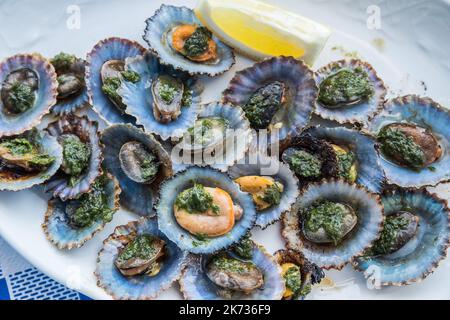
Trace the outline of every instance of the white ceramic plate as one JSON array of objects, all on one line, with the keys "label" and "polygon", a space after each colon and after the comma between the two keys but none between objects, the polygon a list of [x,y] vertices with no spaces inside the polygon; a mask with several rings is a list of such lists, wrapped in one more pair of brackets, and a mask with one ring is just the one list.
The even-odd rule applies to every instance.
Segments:
[{"label": "white ceramic plate", "polygon": [[[316,64],[315,68],[346,55],[357,55],[373,64],[390,89],[390,96],[412,93],[428,95],[445,105],[450,107],[450,95],[448,89],[450,81],[450,43],[447,38],[450,33],[450,0],[444,0],[302,0],[267,0],[269,2],[312,18],[333,28],[334,33]],[[163,3],[157,0],[111,0],[107,1],[81,0],[1,0],[0,5],[0,51],[2,59],[20,52],[40,52],[47,56],[52,56],[62,50],[84,56],[98,40],[111,36],[119,36],[141,41],[146,19]],[[108,295],[97,286],[93,274],[97,253],[104,239],[113,231],[114,227],[137,218],[132,214],[121,210],[106,228],[82,248],[68,252],[59,251],[46,240],[41,228],[47,200],[39,186],[31,190],[16,193],[0,192],[0,233],[13,247],[38,268],[58,281],[96,299],[109,299]],[[441,262],[440,268],[423,282],[409,287],[368,290],[363,275],[347,267],[341,272],[330,272],[326,274],[338,284],[334,289],[315,288],[310,299],[450,299],[450,260]],[[251,64],[248,60],[240,58],[232,70],[224,75],[209,81],[204,97],[205,102],[217,99],[235,72]],[[255,240],[263,244],[272,253],[283,246],[279,233],[279,225],[273,225],[265,231],[256,230],[253,234]],[[177,285],[161,295],[161,299],[181,299]],[[177,1],[167,0],[168,4],[194,6],[195,0]],[[443,197],[448,197],[447,186],[440,186],[438,192]],[[80,20],[79,29],[77,23],[78,12]]]}]

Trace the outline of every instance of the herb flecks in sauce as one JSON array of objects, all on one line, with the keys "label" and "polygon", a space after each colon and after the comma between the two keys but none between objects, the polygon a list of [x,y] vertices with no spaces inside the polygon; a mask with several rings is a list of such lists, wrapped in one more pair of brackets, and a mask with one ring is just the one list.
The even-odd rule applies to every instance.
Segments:
[{"label": "herb flecks in sauce", "polygon": [[262,200],[271,206],[278,205],[280,204],[281,200],[282,192],[282,188],[281,188],[279,183],[276,182],[266,188],[263,195]]},{"label": "herb flecks in sauce", "polygon": [[16,155],[22,155],[33,152],[33,145],[27,139],[23,138],[15,138],[11,140],[7,140],[1,143],[0,142],[0,146],[9,150],[11,154]]},{"label": "herb flecks in sauce", "polygon": [[109,77],[111,78],[107,78],[103,81],[102,90],[108,97],[116,103],[121,104],[122,102],[121,98],[117,91],[121,85],[121,81],[119,77]]},{"label": "herb flecks in sauce", "polygon": [[246,234],[235,246],[234,244],[233,250],[237,255],[244,259],[251,259],[253,255],[253,249],[254,245],[252,240],[250,238],[250,234]]},{"label": "herb flecks in sauce", "polygon": [[188,129],[188,133],[190,137],[190,142],[197,145],[207,145],[211,143],[215,140],[221,138],[225,135],[225,132],[228,127],[229,123],[227,119],[216,117],[211,118],[204,118],[196,120],[195,126]]},{"label": "herb flecks in sauce", "polygon": [[384,127],[378,135],[378,139],[381,143],[381,150],[387,157],[392,158],[396,158],[400,157],[404,165],[413,168],[421,168],[425,164],[426,160],[426,156],[425,154],[418,144],[415,143],[413,139],[402,132],[400,130],[387,127]]},{"label": "herb flecks in sauce", "polygon": [[184,209],[189,213],[196,214],[200,214],[205,213],[210,210],[214,213],[218,213],[219,207],[213,202],[213,198],[211,194],[207,192],[204,186],[200,184],[194,184],[194,186],[181,192],[176,198],[175,205],[180,209]]},{"label": "herb flecks in sauce", "polygon": [[273,117],[284,102],[285,94],[285,86],[282,82],[275,81],[264,86],[259,89],[250,97],[248,101],[243,107],[246,116],[254,129],[263,129],[268,127]]},{"label": "herb flecks in sauce", "polygon": [[157,159],[153,154],[149,154],[147,158],[142,161],[141,166],[141,175],[143,180],[149,180],[154,177],[157,173],[159,168],[159,163]]},{"label": "herb flecks in sauce", "polygon": [[74,55],[61,52],[51,59],[51,62],[55,69],[60,70],[66,70],[70,68],[74,64],[76,60],[76,56]]},{"label": "herb flecks in sauce", "polygon": [[374,92],[374,90],[367,73],[359,67],[353,70],[343,69],[326,78],[320,85],[319,97],[319,101],[325,105],[328,106],[336,107],[340,105],[346,105],[366,100],[372,96]]},{"label": "herb flecks in sauce", "polygon": [[252,262],[242,261],[234,258],[223,256],[217,256],[212,259],[208,267],[212,267],[217,269],[218,270],[233,272],[240,273],[246,273],[251,271],[257,268]]},{"label": "herb flecks in sauce", "polygon": [[136,83],[140,81],[141,77],[140,77],[139,73],[130,70],[126,70],[126,71],[121,72],[121,74],[124,80],[128,82]]},{"label": "herb flecks in sauce", "polygon": [[9,94],[7,98],[9,103],[14,109],[9,111],[13,111],[15,113],[22,113],[28,110],[33,107],[36,98],[35,95],[35,90],[27,84],[17,82],[12,85],[10,89]]},{"label": "herb flecks in sauce", "polygon": [[65,173],[73,177],[77,177],[87,168],[89,161],[91,153],[89,143],[86,143],[80,140],[78,136],[72,134],[69,134],[61,136],[63,151],[63,162],[62,167]]},{"label": "herb flecks in sauce", "polygon": [[301,283],[302,285],[301,276],[301,272],[300,267],[296,266],[298,265],[293,265],[286,271],[283,277],[285,281],[286,288],[290,290],[292,293],[292,297],[295,299],[300,295],[301,291]]},{"label": "herb flecks in sauce", "polygon": [[73,206],[69,211],[68,209],[70,223],[77,228],[86,228],[90,226],[95,222],[101,220],[105,222],[110,222],[113,216],[114,210],[109,207],[108,200],[108,196],[112,196],[106,193],[106,185],[108,181],[106,176],[101,176],[92,186],[91,191],[82,195],[78,200],[74,200],[69,206]]},{"label": "herb flecks in sauce", "polygon": [[351,209],[342,204],[326,200],[316,203],[304,211],[305,218],[304,223],[304,229],[308,232],[316,233],[322,228],[335,245],[341,241],[346,234],[345,231],[345,217],[349,214]]},{"label": "herb flecks in sauce", "polygon": [[303,150],[298,150],[291,156],[289,160],[289,164],[292,170],[298,175],[305,178],[316,178],[321,175],[322,161],[315,156]]},{"label": "herb flecks in sauce", "polygon": [[348,152],[346,153],[338,153],[337,155],[339,170],[339,176],[350,182],[354,182],[356,180],[356,176],[355,172],[354,167],[353,168],[356,159],[355,154],[352,152]]},{"label": "herb flecks in sauce", "polygon": [[201,55],[207,51],[209,45],[208,43],[212,37],[212,33],[206,28],[201,26],[196,28],[194,32],[185,42],[183,48],[185,55],[189,57],[196,57]]},{"label": "herb flecks in sauce", "polygon": [[152,235],[146,234],[136,236],[131,242],[129,242],[126,246],[120,253],[118,256],[117,261],[121,263],[133,258],[147,260],[154,256],[158,252],[158,248],[154,245],[156,241],[160,240]]},{"label": "herb flecks in sauce", "polygon": [[401,216],[397,216],[391,215],[392,216],[387,216],[384,225],[380,238],[376,241],[370,251],[370,255],[382,255],[390,253],[392,249],[396,242],[397,237],[399,232],[407,229],[408,225],[408,220]]}]

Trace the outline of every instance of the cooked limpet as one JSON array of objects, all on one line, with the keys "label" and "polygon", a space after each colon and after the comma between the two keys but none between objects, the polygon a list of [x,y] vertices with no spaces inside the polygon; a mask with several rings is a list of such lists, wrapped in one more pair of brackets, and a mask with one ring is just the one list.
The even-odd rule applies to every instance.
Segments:
[{"label": "cooked limpet", "polygon": [[141,218],[140,220],[116,227],[115,231],[104,241],[103,246],[98,255],[96,270],[97,284],[115,299],[128,300],[143,300],[154,299],[163,291],[170,287],[173,282],[179,279],[187,261],[188,254],[180,249],[162,233],[158,230],[157,221],[152,218]]},{"label": "cooked limpet", "polygon": [[273,158],[259,153],[254,161],[249,157],[229,168],[228,173],[240,187],[242,191],[250,193],[256,206],[257,212],[257,216],[255,224],[261,228],[265,228],[279,220],[283,212],[288,211],[295,202],[299,193],[298,184],[298,180],[287,164],[279,162],[277,158]]},{"label": "cooked limpet", "polygon": [[450,155],[447,151],[450,146],[450,130],[447,125],[450,120],[450,113],[431,99],[411,95],[393,99],[387,103],[384,109],[371,120],[369,128],[370,132],[377,138],[381,153],[381,166],[385,172],[388,183],[404,187],[413,187],[432,186],[450,179]]},{"label": "cooked limpet", "polygon": [[126,59],[125,69],[129,72],[137,74],[140,80],[136,82],[128,81],[123,81],[118,91],[122,101],[126,107],[125,112],[135,118],[138,125],[142,125],[147,132],[159,135],[164,140],[181,137],[188,128],[193,126],[197,117],[197,110],[200,103],[200,98],[203,88],[197,78],[190,75],[188,73],[176,70],[170,66],[161,65],[156,56],[149,52],[145,54],[134,58]]},{"label": "cooked limpet", "polygon": [[111,221],[115,212],[119,210],[119,196],[121,191],[118,183],[116,179],[110,175],[104,174],[96,179],[91,187],[89,192],[83,194],[76,199],[64,201],[58,198],[54,198],[49,201],[44,223],[42,225],[48,240],[60,249],[65,249],[69,250],[81,247],[97,233],[103,229],[105,225]]},{"label": "cooked limpet", "polygon": [[112,37],[99,41],[87,55],[86,76],[86,84],[91,104],[96,112],[109,124],[126,123],[133,123],[135,119],[125,113],[126,106],[123,102],[121,97],[117,92],[123,82],[135,83],[140,82],[140,76],[135,73],[125,70],[125,59],[142,55],[147,51],[138,43],[127,39]]},{"label": "cooked limpet", "polygon": [[17,135],[31,129],[40,123],[43,116],[50,112],[50,108],[56,103],[57,89],[57,78],[55,70],[48,60],[37,54],[20,54],[8,58],[0,63],[0,137],[5,136]]},{"label": "cooked limpet", "polygon": [[165,179],[173,175],[172,166],[169,155],[158,141],[150,134],[144,133],[144,131],[129,124],[113,125],[104,130],[101,137],[101,141],[104,146],[103,152],[104,160],[104,167],[113,175],[117,178],[122,190],[120,201],[122,207],[135,213],[141,216],[150,216],[154,215],[153,207],[160,183]]},{"label": "cooked limpet", "polygon": [[187,267],[179,281],[181,290],[185,299],[192,300],[222,300],[231,299],[254,300],[280,300],[285,290],[284,280],[281,275],[281,271],[273,256],[269,255],[263,247],[256,244],[251,241],[250,256],[243,258],[230,251],[224,251],[211,255],[194,256],[191,262]]},{"label": "cooked limpet", "polygon": [[380,238],[375,242],[373,247],[368,250],[360,257],[354,258],[353,265],[356,270],[364,272],[364,275],[373,286],[378,289],[387,286],[402,286],[420,282],[434,271],[447,254],[447,249],[450,243],[450,212],[446,201],[423,189],[410,189],[396,188],[381,196],[387,218]]},{"label": "cooked limpet", "polygon": [[257,130],[264,129],[271,131],[278,129],[278,140],[283,140],[301,130],[307,125],[311,117],[318,92],[314,79],[314,73],[303,62],[292,57],[279,56],[271,58],[255,64],[251,67],[237,72],[223,94],[223,102],[242,107],[253,129]]},{"label": "cooked limpet", "polygon": [[253,225],[256,217],[256,211],[251,197],[246,193],[240,191],[238,186],[226,175],[211,168],[194,166],[178,173],[172,178],[161,184],[159,200],[156,206],[159,226],[162,232],[182,249],[194,253],[211,253],[225,248],[239,241]]},{"label": "cooked limpet", "polygon": [[315,138],[324,140],[330,143],[335,152],[337,157],[339,170],[338,176],[346,180],[351,183],[356,183],[363,186],[372,192],[380,192],[384,186],[385,180],[385,176],[380,164],[380,158],[377,151],[376,140],[369,135],[356,130],[341,127],[329,128],[321,126],[317,126],[306,129],[305,133],[309,134]]},{"label": "cooked limpet", "polygon": [[230,69],[235,62],[235,58],[232,50],[224,44],[205,27],[200,22],[192,10],[185,7],[179,7],[163,4],[152,17],[146,20],[147,24],[143,38],[147,42],[151,49],[158,57],[162,63],[187,72],[191,74],[205,74],[211,76],[216,76]]},{"label": "cooked limpet", "polygon": [[315,113],[324,119],[337,121],[342,124],[348,123],[362,125],[367,125],[369,118],[382,108],[385,101],[387,90],[383,82],[378,76],[375,70],[369,63],[356,59],[350,59],[333,62],[319,69],[316,73],[316,81],[319,88],[318,98],[316,104]]},{"label": "cooked limpet", "polygon": [[325,269],[341,269],[353,258],[363,254],[366,249],[370,248],[380,235],[384,221],[383,208],[379,196],[368,192],[362,187],[340,180],[325,180],[320,183],[311,184],[304,189],[291,211],[285,214],[282,221],[282,235],[286,241],[288,249],[301,250],[307,259]]},{"label": "cooked limpet", "polygon": [[0,138],[0,190],[5,190],[16,191],[26,189],[38,184],[42,183],[49,179],[56,173],[62,162],[62,149],[55,138],[44,132],[33,129],[20,135]]},{"label": "cooked limpet", "polygon": [[308,261],[301,252],[288,249],[289,250],[279,250],[274,255],[282,270],[282,275],[285,282],[286,289],[283,295],[283,300],[291,300],[304,299],[311,291],[313,285],[319,283],[325,277],[323,270],[316,265]]},{"label": "cooked limpet", "polygon": [[94,121],[90,121],[86,116],[79,117],[72,115],[67,115],[62,117],[58,120],[49,124],[46,130],[52,136],[56,137],[63,149],[63,160],[59,171],[46,185],[46,191],[52,193],[54,197],[59,197],[64,201],[68,199],[75,199],[81,194],[89,191],[91,186],[97,178],[101,175],[102,151],[98,129],[98,123]]},{"label": "cooked limpet", "polygon": [[67,114],[72,113],[89,105],[89,97],[87,91],[85,80],[85,68],[86,64],[85,60],[78,58],[74,55],[61,52],[49,60],[54,67],[57,75],[58,89],[57,103],[52,108],[52,113],[59,114]]}]

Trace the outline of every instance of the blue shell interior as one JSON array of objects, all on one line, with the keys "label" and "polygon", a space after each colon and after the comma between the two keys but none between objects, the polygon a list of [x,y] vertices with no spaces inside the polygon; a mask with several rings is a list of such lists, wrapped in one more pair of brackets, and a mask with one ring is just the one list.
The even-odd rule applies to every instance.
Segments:
[{"label": "blue shell interior", "polygon": [[[180,277],[186,262],[187,252],[181,250],[161,232],[159,230],[155,219],[143,219],[136,222],[132,222],[127,225],[117,227],[114,233],[104,241],[103,249],[99,252],[95,274],[96,274],[100,286],[116,299],[150,299],[155,298],[162,291],[167,288]],[[119,252],[123,245],[117,238],[123,235],[127,235],[135,231],[139,234],[151,234],[160,238],[166,242],[166,256],[160,272],[154,277],[145,276],[124,277],[115,266],[114,262]]]},{"label": "blue shell interior", "polygon": [[25,68],[29,68],[37,73],[39,81],[35,104],[32,108],[18,115],[10,115],[5,112],[2,102],[0,98],[0,136],[19,134],[33,127],[39,123],[43,115],[47,114],[56,102],[57,89],[56,74],[53,68],[48,61],[38,55],[17,55],[7,59],[0,64],[0,86],[10,73],[18,69]]},{"label": "blue shell interior", "polygon": [[288,89],[287,100],[286,104],[275,114],[271,122],[271,126],[279,123],[283,124],[279,130],[279,139],[283,140],[290,134],[303,129],[309,121],[313,112],[314,105],[318,92],[313,73],[304,63],[291,57],[285,57],[281,56],[268,59],[255,64],[251,67],[238,72],[236,74],[223,94],[224,101],[235,105],[244,106],[252,95],[260,88],[268,83],[275,81],[279,81],[286,84]]},{"label": "blue shell interior", "polygon": [[270,176],[284,185],[284,189],[281,199],[280,204],[258,212],[255,224],[261,228],[265,228],[271,224],[279,220],[282,214],[290,209],[295,202],[299,194],[298,183],[298,179],[289,168],[289,166],[273,158],[259,154],[256,158],[253,159],[249,157],[246,158],[246,163],[242,163],[240,162],[229,168],[228,173],[232,179],[235,179],[244,176],[254,175],[259,176]]},{"label": "blue shell interior", "polygon": [[213,39],[217,45],[217,54],[220,59],[217,63],[200,63],[189,60],[174,50],[167,42],[167,34],[175,27],[183,24],[202,25],[191,9],[184,7],[178,7],[167,5],[162,5],[155,15],[146,21],[147,25],[143,38],[148,43],[150,48],[158,55],[162,63],[173,66],[178,69],[194,74],[205,74],[210,76],[214,76],[223,73],[231,68],[235,61],[234,55],[231,48],[230,48],[213,35]]},{"label": "blue shell interior", "polygon": [[[159,143],[153,139],[150,135],[145,134],[142,130],[136,128],[129,125],[114,125],[106,129],[102,134],[102,142],[104,146],[103,154],[104,158],[103,164],[108,171],[118,179],[122,191],[120,199],[121,206],[141,216],[150,216],[154,215],[153,206],[154,191],[152,190],[151,185],[141,184],[129,179],[125,172],[122,170],[119,158],[119,153],[122,146],[126,143],[132,141],[137,141],[143,143],[151,150],[154,150],[154,146]],[[165,172],[169,170],[167,163],[163,163],[164,168],[160,168]],[[159,152],[165,152],[161,146]]]},{"label": "blue shell interior", "polygon": [[[205,163],[205,160],[200,163],[194,163],[197,165],[208,165],[221,171],[226,171],[228,167],[244,157],[252,138],[248,120],[245,117],[243,111],[240,107],[215,102],[206,105],[201,108],[198,115],[199,118],[218,117],[225,119],[229,122],[229,130],[235,130],[231,136],[227,137],[227,143],[222,142],[219,146],[227,146],[234,151],[232,152],[225,152],[225,154],[218,154],[217,158],[212,157],[212,163]],[[185,155],[183,151],[179,156],[180,158],[173,157],[172,159],[175,169],[177,172],[185,169],[192,164],[191,156],[191,150],[187,150]],[[181,144],[174,147],[175,151],[178,146],[183,150],[183,145]],[[186,156],[186,161],[184,161],[183,156]]]},{"label": "blue shell interior", "polygon": [[365,271],[365,275],[371,279],[377,284],[382,286],[393,285],[402,285],[409,284],[420,281],[432,272],[446,255],[446,251],[450,241],[450,213],[445,201],[441,200],[422,189],[423,190],[402,190],[383,196],[382,201],[386,215],[393,214],[405,208],[410,208],[411,212],[419,216],[419,224],[418,231],[415,237],[403,247],[394,253],[384,256],[357,258],[354,263],[355,267],[361,271]]},{"label": "blue shell interior", "polygon": [[[279,267],[272,256],[266,253],[264,248],[255,245],[253,249],[253,256],[251,260],[264,274],[264,283],[263,287],[247,295],[243,294],[239,294],[239,296],[233,296],[233,299],[260,300],[280,300],[285,290],[284,280],[281,275]],[[189,300],[223,300],[223,298],[217,295],[217,291],[220,287],[211,282],[205,273],[203,272],[201,259],[206,258],[206,256],[196,256],[193,262],[189,264],[180,280],[181,288],[185,298]]]},{"label": "blue shell interior", "polygon": [[450,179],[450,113],[429,99],[412,96],[401,97],[388,103],[383,111],[372,119],[369,129],[375,136],[383,127],[392,123],[405,123],[414,124],[421,127],[429,129],[437,139],[443,150],[441,158],[436,162],[431,165],[432,169],[426,168],[419,170],[412,170],[408,168],[400,166],[381,156],[381,164],[384,170],[389,183],[395,184],[404,187],[419,187],[429,185],[435,185],[442,181],[446,181]]},{"label": "blue shell interior", "polygon": [[88,117],[84,116],[82,117],[74,117],[73,120],[66,120],[70,118],[61,118],[60,120],[50,124],[49,125],[46,130],[53,136],[57,137],[66,133],[80,134],[82,132],[85,135],[89,136],[89,144],[91,148],[91,154],[88,167],[87,167],[83,176],[75,185],[71,186],[67,177],[63,174],[55,175],[46,185],[46,192],[52,192],[53,196],[61,198],[63,200],[77,198],[80,194],[88,191],[91,185],[101,173],[102,151],[100,144],[98,130],[98,123],[89,121]]},{"label": "blue shell interior", "polygon": [[[247,193],[241,192],[238,186],[227,175],[207,167],[191,167],[184,171],[179,173],[172,178],[161,185],[159,201],[156,206],[159,228],[170,239],[176,243],[182,250],[186,250],[193,253],[211,253],[223,249],[240,240],[252,227],[256,218],[256,211],[252,199]],[[234,203],[240,205],[243,209],[243,215],[241,219],[235,222],[233,229],[225,235],[201,241],[177,224],[173,211],[173,208],[176,198],[180,192],[188,188],[192,187],[194,182],[207,186],[220,188],[229,193]]]},{"label": "blue shell interior", "polygon": [[[88,91],[86,85],[85,85],[80,92],[73,96],[71,96],[65,99],[58,99],[56,104],[51,109],[52,113],[59,115],[64,115],[72,113],[89,105],[89,96]],[[85,73],[85,61],[81,59],[77,58],[76,72]]]},{"label": "blue shell interior", "polygon": [[[197,117],[197,109],[200,102],[203,87],[198,83],[197,79],[192,77],[188,74],[160,64],[154,55],[149,54],[132,59],[127,59],[126,69],[134,71],[140,74],[141,80],[136,83],[123,81],[119,93],[127,107],[126,112],[136,118],[136,123],[143,126],[147,132],[158,134],[164,141],[171,137],[180,137],[189,127],[193,126]],[[192,91],[192,103],[188,106],[182,107],[180,116],[175,120],[165,124],[156,120],[153,113],[153,107],[154,99],[151,90],[151,84],[154,78],[161,74],[167,74],[177,78],[183,81],[187,89]]]},{"label": "blue shell interior", "polygon": [[[102,229],[106,223],[102,220],[97,221],[87,228],[75,228],[71,225],[69,223],[66,213],[67,204],[74,200],[69,200],[64,202],[56,198],[49,201],[49,203],[43,227],[48,239],[60,249],[71,249],[80,247]],[[110,179],[106,185],[106,194],[109,195],[108,200],[108,206],[112,209],[117,210],[115,201],[116,201],[117,192],[115,179]]]},{"label": "blue shell interior", "polygon": [[81,92],[74,97],[61,100],[59,100],[57,104],[52,107],[52,113],[59,115],[65,115],[70,114],[89,105],[89,99],[88,92],[86,87],[84,87]]},{"label": "blue shell interior", "polygon": [[363,186],[372,192],[379,193],[384,186],[385,176],[380,164],[380,158],[377,151],[376,151],[374,139],[355,130],[339,127],[334,128],[318,127],[312,127],[306,131],[316,138],[324,139],[339,146],[344,146],[354,153],[357,159],[357,168],[358,174],[356,183]]},{"label": "blue shell interior", "polygon": [[[383,209],[376,196],[354,185],[349,184],[340,180],[332,180],[317,184],[310,185],[300,196],[290,213],[285,216],[283,235],[288,240],[288,247],[292,249],[301,251],[307,259],[321,267],[327,269],[333,268],[340,269],[354,257],[361,254],[368,247],[378,238],[381,231],[381,226],[384,220]],[[322,245],[316,244],[305,239],[299,225],[298,210],[310,207],[315,201],[324,200],[324,199],[347,204],[355,209],[358,219],[358,223],[342,242],[336,246],[332,245]],[[286,235],[287,227],[291,227],[290,233]]]},{"label": "blue shell interior", "polygon": [[126,58],[144,54],[145,49],[137,43],[126,39],[114,38],[108,38],[96,44],[96,45],[88,55],[87,61],[88,63],[86,68],[87,72],[86,83],[91,100],[94,109],[107,123],[112,124],[134,122],[134,118],[121,112],[102,91],[101,69],[104,63],[110,60],[121,60],[125,61]]},{"label": "blue shell interior", "polygon": [[343,69],[349,69],[362,68],[368,75],[374,89],[374,94],[368,101],[350,106],[333,109],[326,107],[317,101],[315,111],[315,113],[324,119],[334,120],[340,123],[360,123],[367,124],[368,118],[378,111],[384,102],[386,93],[386,89],[382,80],[378,76],[375,70],[367,63],[355,59],[351,60],[343,60],[331,63],[323,67],[316,72],[316,82],[319,87],[322,81],[336,72],[333,66],[338,66],[338,70]]},{"label": "blue shell interior", "polygon": [[62,148],[59,144],[56,138],[52,137],[48,133],[40,131],[38,141],[42,149],[42,151],[55,158],[55,160],[49,168],[35,176],[24,179],[10,180],[4,180],[0,179],[0,190],[4,190],[15,191],[26,189],[38,184],[40,184],[51,178],[58,170],[61,165],[63,159],[62,156]]}]

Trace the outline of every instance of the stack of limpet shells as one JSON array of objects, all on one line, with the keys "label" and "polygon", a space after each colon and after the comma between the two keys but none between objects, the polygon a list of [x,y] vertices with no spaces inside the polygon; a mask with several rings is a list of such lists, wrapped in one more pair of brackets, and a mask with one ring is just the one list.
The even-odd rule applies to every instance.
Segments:
[{"label": "stack of limpet shells", "polygon": [[[380,287],[408,285],[425,279],[445,257],[449,242],[449,211],[446,201],[424,189],[450,180],[450,113],[431,99],[412,95],[386,100],[386,86],[369,62],[353,59],[333,62],[315,71],[296,57],[278,56],[265,59],[235,73],[218,101],[204,103],[201,96],[209,80],[229,71],[235,62],[234,51],[205,28],[190,8],[162,5],[146,22],[143,38],[148,47],[132,40],[115,37],[100,40],[84,58],[63,52],[48,58],[35,54],[10,56],[0,64],[0,191],[21,191],[41,184],[50,197],[42,226],[47,239],[60,250],[77,250],[96,235],[123,209],[136,215],[136,220],[118,227],[105,239],[97,257],[95,275],[99,286],[115,299],[153,299],[177,281],[184,299],[303,299],[324,276],[324,270],[339,269],[350,264]],[[251,239],[253,228],[265,229],[276,222],[281,222],[281,234],[285,241],[285,248],[272,254]],[[267,154],[275,145],[279,148],[278,154]],[[269,133],[268,141],[261,141],[261,133]],[[90,119],[90,108],[100,120]],[[374,267],[379,269],[375,276],[370,271]]]}]

